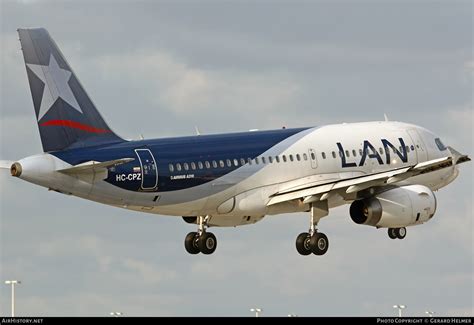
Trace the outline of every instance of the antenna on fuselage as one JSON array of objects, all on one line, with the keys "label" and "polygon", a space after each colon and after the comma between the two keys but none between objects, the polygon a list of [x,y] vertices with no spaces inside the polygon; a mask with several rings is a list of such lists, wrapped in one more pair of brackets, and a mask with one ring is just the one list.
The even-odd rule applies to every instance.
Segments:
[{"label": "antenna on fuselage", "polygon": [[384,117],[386,122],[390,121],[389,120],[386,114],[384,112]]},{"label": "antenna on fuselage", "polygon": [[198,134],[198,136],[202,134],[201,133],[198,127],[199,126],[195,126],[195,131],[197,136]]}]

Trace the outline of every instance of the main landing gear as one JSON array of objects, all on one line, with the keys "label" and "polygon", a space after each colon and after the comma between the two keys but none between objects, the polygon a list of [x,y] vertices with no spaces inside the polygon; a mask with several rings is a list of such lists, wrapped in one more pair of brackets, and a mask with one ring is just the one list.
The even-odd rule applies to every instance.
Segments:
[{"label": "main landing gear", "polygon": [[214,234],[206,231],[207,227],[208,227],[207,223],[209,219],[209,216],[204,217],[200,216],[201,217],[197,217],[198,228],[198,232],[191,232],[185,237],[185,241],[184,243],[186,251],[190,254],[195,254],[202,253],[207,255],[212,253],[216,250],[217,246],[217,240]]},{"label": "main landing gear", "polygon": [[296,248],[299,254],[304,255],[308,255],[312,253],[316,255],[324,255],[327,251],[329,247],[329,242],[327,236],[323,233],[318,232],[316,227],[320,219],[328,214],[327,201],[325,203],[319,204],[321,202],[318,202],[318,206],[312,204],[311,210],[310,227],[308,232],[304,232],[298,235],[296,241]]},{"label": "main landing gear", "polygon": [[388,236],[392,239],[404,239],[406,235],[407,231],[405,227],[401,227],[403,228],[388,228]]}]

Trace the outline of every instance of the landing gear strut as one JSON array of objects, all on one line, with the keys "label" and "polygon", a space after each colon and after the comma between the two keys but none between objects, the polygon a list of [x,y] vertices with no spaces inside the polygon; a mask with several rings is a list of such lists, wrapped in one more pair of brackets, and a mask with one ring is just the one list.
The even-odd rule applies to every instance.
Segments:
[{"label": "landing gear strut", "polygon": [[185,241],[184,243],[186,251],[190,254],[195,254],[202,253],[207,255],[212,253],[216,250],[217,246],[217,240],[214,234],[206,231],[208,224],[209,216],[204,217],[200,215],[197,219],[198,225],[198,232],[191,232],[185,237]]},{"label": "landing gear strut", "polygon": [[404,239],[406,235],[407,232],[405,227],[401,227],[403,228],[388,228],[388,236],[392,239]]},{"label": "landing gear strut", "polygon": [[327,236],[323,233],[317,232],[317,225],[320,219],[328,214],[327,201],[319,202],[316,206],[314,203],[311,207],[310,227],[308,232],[305,232],[298,235],[296,241],[296,248],[299,254],[304,255],[308,255],[312,253],[316,255],[324,255],[327,251],[329,247],[329,242]]}]

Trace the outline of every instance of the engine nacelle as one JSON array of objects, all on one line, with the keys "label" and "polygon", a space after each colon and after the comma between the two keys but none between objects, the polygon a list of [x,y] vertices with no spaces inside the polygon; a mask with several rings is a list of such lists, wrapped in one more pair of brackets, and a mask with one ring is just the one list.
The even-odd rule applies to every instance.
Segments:
[{"label": "engine nacelle", "polygon": [[397,228],[421,224],[431,219],[435,213],[436,209],[436,198],[432,190],[425,186],[421,185],[410,185],[392,189],[369,198],[354,201],[350,207],[350,214],[353,221],[358,224],[368,225],[378,227]]}]

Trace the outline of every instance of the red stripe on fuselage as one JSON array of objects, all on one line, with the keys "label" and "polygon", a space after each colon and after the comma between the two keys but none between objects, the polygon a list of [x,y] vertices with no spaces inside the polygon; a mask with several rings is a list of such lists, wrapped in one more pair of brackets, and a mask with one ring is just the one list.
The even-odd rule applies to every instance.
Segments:
[{"label": "red stripe on fuselage", "polygon": [[109,130],[96,128],[91,126],[79,123],[74,121],[68,120],[52,120],[39,124],[42,126],[64,126],[81,130],[92,133],[105,133],[112,132]]}]

